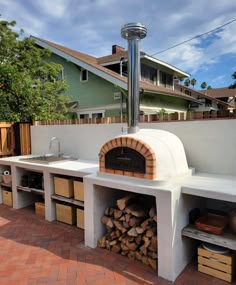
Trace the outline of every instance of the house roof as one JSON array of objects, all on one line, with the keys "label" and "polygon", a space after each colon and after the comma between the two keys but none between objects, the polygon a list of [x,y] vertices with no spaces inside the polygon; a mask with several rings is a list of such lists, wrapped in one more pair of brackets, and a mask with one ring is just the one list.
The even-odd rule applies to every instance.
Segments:
[{"label": "house roof", "polygon": [[[142,51],[140,53],[140,57],[148,59],[148,60],[160,65],[164,66],[171,69],[173,72],[175,77],[188,77],[191,75],[179,69],[174,66],[167,63],[151,56]],[[128,57],[128,52],[126,51],[120,51],[120,52],[113,54],[97,58],[97,62],[102,65],[105,66],[109,64],[115,64],[119,63],[121,58],[127,59]]]},{"label": "house roof", "polygon": [[157,93],[163,95],[168,95],[174,97],[183,98],[189,101],[195,102],[199,104],[203,104],[200,101],[192,97],[177,90],[169,89],[159,86],[154,85],[146,82],[141,81],[141,86],[140,86],[143,91],[148,93]]},{"label": "house roof", "polygon": [[[128,53],[127,51],[123,51],[123,52],[116,53],[109,55],[97,58],[97,62],[102,65],[104,66],[112,63],[119,63],[121,58],[127,59],[128,57]],[[145,53],[141,51],[140,54],[141,58],[144,54],[145,56]]]},{"label": "house roof", "polygon": [[[190,91],[190,92],[194,93],[198,96],[202,98],[204,98],[215,101],[219,104],[222,105],[229,107],[232,106],[228,103],[218,99],[215,97],[214,97],[207,93],[204,92],[207,90],[201,90],[203,91],[196,90],[187,86],[177,83],[174,84],[180,88],[183,88]],[[220,88],[218,89],[222,89],[224,88]],[[235,89],[235,93],[236,95],[236,91]]]},{"label": "house roof", "polygon": [[225,88],[218,88],[210,89],[202,91],[205,94],[215,98],[225,98],[232,97],[236,96],[236,89],[230,89],[227,87],[223,87]]},{"label": "house roof", "polygon": [[[103,66],[99,62],[103,61],[94,57],[71,49],[60,45],[37,37],[31,36],[32,39],[34,39],[36,44],[44,48],[50,49],[53,53],[58,55],[91,72],[112,83],[119,86],[125,90],[128,90],[127,78]],[[196,99],[195,99],[190,96],[176,90],[169,89],[151,84],[141,81],[140,84],[140,88],[146,92],[150,93],[159,94],[181,98],[186,100],[195,102],[199,104],[203,104]],[[120,58],[121,53],[116,55]]]}]

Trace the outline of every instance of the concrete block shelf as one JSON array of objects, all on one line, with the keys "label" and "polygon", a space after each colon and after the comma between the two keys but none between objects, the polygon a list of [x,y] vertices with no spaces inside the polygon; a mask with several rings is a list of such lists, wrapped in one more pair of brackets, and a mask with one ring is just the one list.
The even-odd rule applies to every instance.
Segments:
[{"label": "concrete block shelf", "polygon": [[231,232],[228,230],[227,230],[220,235],[217,235],[209,233],[199,230],[193,225],[187,225],[182,231],[182,236],[183,236],[209,243],[224,247],[232,250],[236,250],[236,235],[235,235]]},{"label": "concrete block shelf", "polygon": [[76,200],[77,199],[62,197],[64,196],[56,195],[55,194],[51,196],[52,199],[56,201],[59,201],[68,203],[76,206],[83,207],[84,207],[84,202]]},{"label": "concrete block shelf", "polygon": [[[46,165],[29,162],[21,160],[22,157],[32,157],[30,156],[18,156],[14,157],[9,157],[0,159],[0,174],[8,170],[12,177],[12,181],[11,185],[5,185],[1,179],[0,182],[0,190],[9,188],[12,192],[12,198],[13,208],[18,209],[32,205],[35,205],[35,202],[43,202],[45,207],[45,220],[52,221],[56,219],[56,202],[64,202],[73,205],[73,207],[83,209],[84,207],[84,201],[76,200],[77,196],[73,194],[70,198],[61,196],[55,194],[55,180],[61,182],[57,179],[53,180],[56,177],[68,178],[78,186],[77,184],[83,181],[84,176],[97,172],[98,168],[97,162],[83,160],[73,161],[68,161]],[[37,185],[35,188],[33,185],[33,180],[31,185],[28,184],[28,179],[30,173],[41,176],[42,182],[42,186]],[[2,196],[2,191],[0,191],[0,203],[3,202]]]}]

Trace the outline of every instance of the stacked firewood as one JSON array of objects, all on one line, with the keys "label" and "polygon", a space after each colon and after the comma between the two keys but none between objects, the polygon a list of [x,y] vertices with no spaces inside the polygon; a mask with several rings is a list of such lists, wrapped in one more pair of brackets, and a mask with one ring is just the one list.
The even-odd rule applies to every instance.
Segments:
[{"label": "stacked firewood", "polygon": [[146,204],[140,196],[135,194],[130,194],[117,200],[116,206],[107,208],[104,215],[101,219],[101,222],[107,227],[107,233],[98,240],[98,246],[126,256],[131,259],[140,261],[156,270],[157,268],[157,217],[155,203],[152,205],[144,205]]}]

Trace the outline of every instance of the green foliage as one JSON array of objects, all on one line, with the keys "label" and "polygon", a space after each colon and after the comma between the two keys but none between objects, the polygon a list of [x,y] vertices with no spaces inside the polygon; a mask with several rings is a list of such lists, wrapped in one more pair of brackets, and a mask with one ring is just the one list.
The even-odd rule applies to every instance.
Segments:
[{"label": "green foliage", "polygon": [[208,88],[207,87],[207,83],[206,82],[202,82],[201,84],[201,88],[204,89]]},{"label": "green foliage", "polygon": [[0,120],[17,122],[24,121],[51,119],[64,119],[68,111],[66,105],[67,97],[63,95],[67,87],[66,83],[62,80],[58,80],[61,69],[60,65],[44,61],[45,58],[50,55],[50,51],[36,47],[33,40],[30,38],[19,39],[20,34],[11,31],[17,22],[0,21]]},{"label": "green foliage", "polygon": [[185,86],[189,87],[190,85],[190,79],[185,79],[184,84]]},{"label": "green foliage", "polygon": [[235,80],[234,83],[229,86],[230,89],[235,89],[236,88],[236,70],[232,75],[232,79],[234,79]]},{"label": "green foliage", "polygon": [[162,108],[159,112],[160,115],[163,115],[167,113],[165,109]]},{"label": "green foliage", "polygon": [[197,81],[194,77],[193,79],[191,79],[190,83],[193,87],[194,89],[195,84],[196,86]]}]

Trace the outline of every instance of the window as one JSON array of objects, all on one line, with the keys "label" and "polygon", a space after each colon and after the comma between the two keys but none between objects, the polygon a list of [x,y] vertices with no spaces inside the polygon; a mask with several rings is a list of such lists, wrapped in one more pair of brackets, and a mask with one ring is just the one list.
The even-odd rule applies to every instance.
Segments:
[{"label": "window", "polygon": [[143,81],[157,85],[157,70],[151,67],[147,66],[143,64],[141,64],[141,80]]},{"label": "window", "polygon": [[191,91],[187,90],[185,90],[184,93],[188,95],[192,96]]},{"label": "window", "polygon": [[81,69],[80,77],[80,81],[83,82],[88,81],[88,71],[85,69]]},{"label": "window", "polygon": [[80,114],[80,119],[88,119],[89,118],[89,114]]},{"label": "window", "polygon": [[103,116],[103,114],[101,113],[93,113],[92,116],[92,118],[102,118]]},{"label": "window", "polygon": [[58,76],[58,80],[64,80],[65,79],[64,72],[64,67],[62,67]]},{"label": "window", "polygon": [[105,115],[105,110],[89,110],[87,111],[81,112],[79,113],[79,117],[82,119],[97,118],[103,118]]},{"label": "window", "polygon": [[159,75],[160,75],[159,81],[159,85],[165,87],[169,88],[173,88],[173,76],[165,72],[161,71],[160,71]]}]

